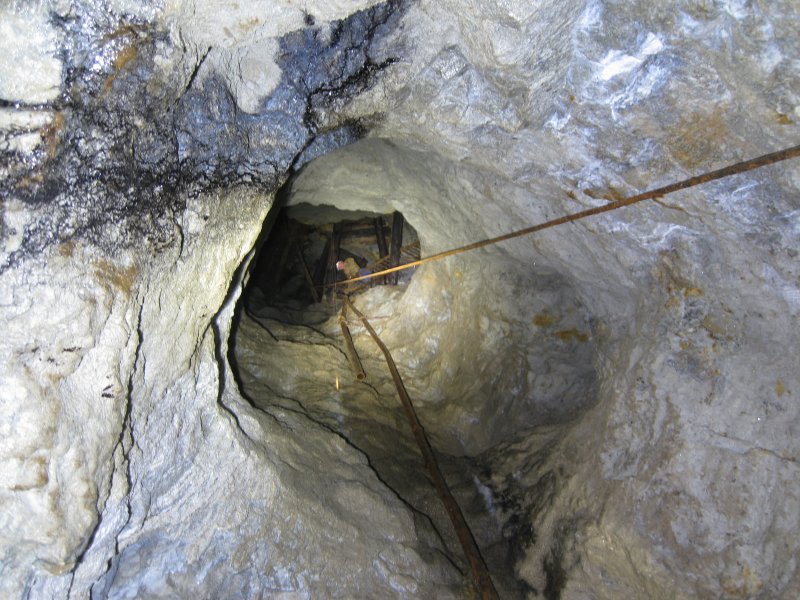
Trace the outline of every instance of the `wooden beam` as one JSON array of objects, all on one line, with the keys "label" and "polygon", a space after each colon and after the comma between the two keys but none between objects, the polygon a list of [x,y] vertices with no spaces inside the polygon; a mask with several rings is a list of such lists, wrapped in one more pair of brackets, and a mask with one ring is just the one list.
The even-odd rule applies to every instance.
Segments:
[{"label": "wooden beam", "polygon": [[[391,258],[391,266],[395,267],[400,264],[404,218],[400,212],[394,211],[392,221],[391,244],[390,254]],[[393,277],[394,284],[396,285],[398,281],[398,275],[396,272]]]},{"label": "wooden beam", "polygon": [[297,230],[299,224],[296,221],[288,220],[286,232],[286,237],[277,266],[272,274],[274,289],[280,289],[281,277],[285,269],[285,266],[295,241],[295,237]]},{"label": "wooden beam", "polygon": [[304,276],[309,287],[314,301],[315,303],[319,303],[320,299],[312,277],[307,267],[301,247],[296,244],[297,257],[300,263]]},{"label": "wooden beam", "polygon": [[[376,235],[374,228],[370,226],[370,228],[342,234],[343,244],[346,238],[348,242],[357,241],[375,243]],[[384,235],[388,235],[391,231],[386,227]]]},{"label": "wooden beam", "polygon": [[[385,230],[382,217],[378,217],[374,219],[374,227],[379,253],[379,259],[388,256],[388,248],[385,234]],[[386,278],[380,278],[379,283],[386,284]]]},{"label": "wooden beam", "polygon": [[315,287],[320,289],[322,291],[326,282],[326,276],[328,264],[328,258],[331,251],[332,243],[332,236],[328,236],[324,249],[316,266],[313,279]]},{"label": "wooden beam", "polygon": [[[356,228],[352,228],[347,230],[343,230],[342,233],[343,237],[351,238],[352,237],[364,237],[368,236],[373,237],[375,234],[375,226],[373,223],[366,224]],[[390,231],[389,227],[383,225],[384,234],[388,234]]]},{"label": "wooden beam", "polygon": [[331,238],[331,248],[328,257],[325,280],[325,286],[333,286],[338,277],[338,273],[336,269],[336,263],[339,259],[341,232],[338,225],[334,223]]},{"label": "wooden beam", "polygon": [[353,230],[360,228],[366,227],[369,223],[368,219],[363,219],[356,221],[350,221],[342,222],[338,223],[340,231],[344,234],[346,234]]}]

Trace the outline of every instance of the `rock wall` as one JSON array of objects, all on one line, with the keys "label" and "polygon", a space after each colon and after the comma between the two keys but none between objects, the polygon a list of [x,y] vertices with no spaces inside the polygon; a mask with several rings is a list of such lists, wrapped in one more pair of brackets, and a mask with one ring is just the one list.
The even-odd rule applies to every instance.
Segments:
[{"label": "rock wall", "polygon": [[[461,585],[448,566],[425,564],[418,554],[413,524],[396,497],[376,479],[363,456],[336,436],[303,419],[278,421],[252,409],[238,392],[226,361],[230,324],[247,267],[278,184],[312,155],[353,139],[357,123],[318,128],[315,114],[367,87],[383,66],[368,56],[370,44],[395,13],[391,4],[349,16],[339,5],[320,6],[323,25],[309,30],[314,18],[292,5],[269,7],[284,16],[276,22],[262,5],[256,17],[233,12],[234,31],[211,29],[189,2],[158,8],[87,3],[71,5],[56,3],[4,7],[7,53],[2,82],[3,168],[3,370],[2,593],[8,597],[184,597],[200,589],[211,597],[245,597],[294,591],[309,595],[385,595],[385,590],[440,596]],[[279,73],[278,82],[258,84],[260,103],[254,99],[246,69],[238,76],[229,70],[230,54],[262,51],[247,68]],[[325,561],[331,572],[322,578],[317,567]],[[297,442],[304,437],[318,440],[311,448]],[[360,482],[356,490],[341,486],[349,480]],[[232,8],[221,2],[213,14]]]},{"label": "rock wall", "polygon": [[[2,211],[0,442],[0,588],[7,597],[184,597],[201,590],[211,597],[256,597],[260,594],[442,597],[463,594],[455,568],[427,558],[412,515],[353,446],[300,415],[269,416],[241,398],[227,362],[228,339],[238,295],[276,187],[309,160],[364,136],[388,158],[354,165],[366,171],[350,202],[404,210],[430,252],[502,232],[797,143],[800,96],[795,2],[607,1],[511,3],[422,1],[401,3],[51,2],[6,5],[0,11],[0,160]],[[798,352],[800,172],[796,160],[515,242],[474,257],[420,270],[420,296],[399,302],[399,314],[443,319],[434,349],[397,330],[402,359],[432,380],[430,414],[454,424],[437,438],[450,449],[477,452],[501,530],[517,547],[515,566],[531,597],[798,597]],[[453,373],[471,361],[452,318],[472,312],[485,315],[486,361],[503,359],[503,323],[526,324],[522,338],[546,354],[561,348],[548,315],[587,337],[571,373],[559,355],[567,395],[567,374],[594,378],[574,396],[581,413],[565,410],[534,385],[511,413],[525,422],[507,425],[482,403],[505,410],[504,397],[519,398],[502,382],[453,404]],[[333,153],[297,179],[297,192],[325,201],[313,173],[336,174]],[[558,291],[529,302],[523,290],[549,277]],[[390,197],[375,194],[381,179],[406,182]],[[496,288],[491,300],[471,293],[484,277]]]},{"label": "rock wall", "polygon": [[[530,517],[514,528],[527,539],[518,574],[540,593],[581,597],[793,597],[797,592],[795,549],[797,478],[795,347],[798,286],[797,161],[706,186],[652,204],[561,229],[510,246],[512,254],[549,266],[574,283],[578,297],[594,319],[595,366],[600,383],[597,404],[566,433],[537,434],[494,452],[489,460],[497,496],[504,497],[509,517],[522,512]],[[395,68],[381,89],[354,102],[353,110],[371,110],[371,103],[389,98],[391,108],[377,132],[401,146],[426,149],[476,168],[463,202],[463,218],[502,230],[566,213],[796,143],[798,111],[797,43],[788,31],[799,19],[792,3],[620,3],[540,4],[523,11],[491,3],[421,3],[411,8],[397,45],[413,48],[418,60]]]}]

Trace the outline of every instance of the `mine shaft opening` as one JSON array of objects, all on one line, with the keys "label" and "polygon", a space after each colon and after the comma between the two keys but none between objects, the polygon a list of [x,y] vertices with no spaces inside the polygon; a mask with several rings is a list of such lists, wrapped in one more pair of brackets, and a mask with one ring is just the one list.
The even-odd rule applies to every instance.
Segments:
[{"label": "mine shaft opening", "polygon": [[405,290],[413,277],[413,269],[402,270],[388,275],[372,275],[383,270],[405,265],[420,258],[421,246],[416,230],[399,211],[383,214],[364,211],[341,210],[331,205],[316,206],[300,204],[279,209],[269,221],[270,230],[253,264],[244,300],[252,310],[264,315],[283,315],[287,318],[307,310],[330,313],[341,306],[341,295],[356,296],[376,286],[399,286]]},{"label": "mine shaft opening", "polygon": [[[357,319],[350,315],[354,346],[367,376],[355,377],[340,329],[341,293],[349,293],[354,305],[366,315],[392,353],[446,478],[503,597],[524,597],[527,591],[513,570],[516,560],[536,537],[526,514],[550,503],[558,479],[564,476],[550,450],[595,405],[595,324],[572,280],[525,244],[486,248],[401,272],[396,286],[392,279],[340,284],[347,276],[335,264],[348,262],[351,273],[376,272],[383,256],[377,236],[382,232],[391,255],[393,226],[402,218],[401,263],[485,237],[499,223],[481,221],[459,173],[435,156],[408,150],[385,140],[366,140],[313,160],[283,191],[266,224],[261,248],[252,262],[229,352],[243,396],[280,421],[283,410],[303,414],[363,454],[378,478],[409,506],[427,558],[434,562],[443,558],[466,573],[468,568],[422,460],[381,354]],[[338,252],[333,252],[335,233],[340,236]],[[513,229],[512,219],[498,225]]]}]

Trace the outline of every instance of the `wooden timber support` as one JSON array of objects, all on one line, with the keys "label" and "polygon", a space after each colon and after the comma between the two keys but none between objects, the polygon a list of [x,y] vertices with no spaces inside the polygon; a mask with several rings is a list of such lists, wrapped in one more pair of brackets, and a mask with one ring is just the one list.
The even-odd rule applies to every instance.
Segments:
[{"label": "wooden timber support", "polygon": [[[391,249],[390,253],[391,259],[391,267],[396,267],[400,265],[404,218],[400,212],[396,211],[393,213],[391,233]],[[395,285],[398,283],[399,274],[395,273],[393,277],[393,281]]]},{"label": "wooden timber support", "polygon": [[298,229],[298,223],[294,221],[289,221],[288,227],[286,235],[286,240],[281,253],[277,267],[274,270],[272,274],[273,279],[272,283],[275,289],[280,289],[281,277],[285,269],[287,261],[295,241],[295,237]]},{"label": "wooden timber support", "polygon": [[332,236],[328,236],[323,252],[316,266],[313,279],[315,287],[319,289],[321,294],[324,293],[328,263],[328,258],[331,251],[332,241]]},{"label": "wooden timber support", "polygon": [[[383,220],[381,216],[374,219],[374,226],[380,258],[388,256],[388,248],[385,235]],[[380,278],[379,283],[386,284],[386,278]]]},{"label": "wooden timber support", "polygon": [[[401,248],[401,258],[406,257],[412,260],[419,260],[420,256],[420,242],[418,240]],[[387,255],[379,259],[368,264],[367,269],[374,271],[384,269],[388,267],[391,257]]]},{"label": "wooden timber support", "polygon": [[341,236],[341,232],[338,225],[334,224],[330,239],[331,245],[327,260],[325,279],[325,287],[334,286],[338,277],[338,273],[336,267],[336,263],[339,259]]},{"label": "wooden timber support", "polygon": [[473,581],[482,600],[497,600],[499,597],[492,581],[487,567],[465,519],[442,474],[432,449],[391,355],[387,348],[364,315],[353,306],[348,297],[344,295],[344,303],[360,320],[384,355],[413,433],[424,459],[425,465],[450,518],[469,564]]},{"label": "wooden timber support", "polygon": [[315,286],[314,281],[310,273],[306,264],[302,249],[299,245],[296,246],[297,254],[297,258],[299,262],[307,284],[308,284],[313,299],[315,303],[319,303],[320,301],[319,295]]}]

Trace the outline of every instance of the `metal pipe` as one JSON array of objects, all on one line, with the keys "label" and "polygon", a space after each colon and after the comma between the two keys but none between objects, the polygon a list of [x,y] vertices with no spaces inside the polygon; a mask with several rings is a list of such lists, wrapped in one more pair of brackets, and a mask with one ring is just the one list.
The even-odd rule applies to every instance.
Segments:
[{"label": "metal pipe", "polygon": [[355,348],[349,328],[347,324],[346,317],[347,301],[343,305],[339,320],[340,325],[345,342],[345,350],[352,369],[357,380],[362,381],[365,379],[366,375]]}]

